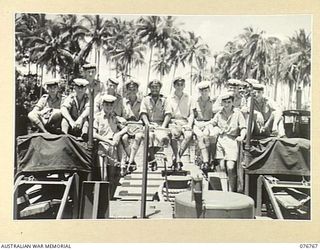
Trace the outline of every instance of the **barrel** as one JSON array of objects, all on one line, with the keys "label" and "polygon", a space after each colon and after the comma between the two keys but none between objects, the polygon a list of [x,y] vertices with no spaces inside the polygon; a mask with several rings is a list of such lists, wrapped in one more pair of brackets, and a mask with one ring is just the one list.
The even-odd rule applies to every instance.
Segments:
[{"label": "barrel", "polygon": [[254,219],[254,203],[253,199],[248,196],[239,193],[219,191],[209,191],[211,190],[203,192],[201,197],[197,198],[196,196],[192,202],[192,195],[191,191],[182,192],[176,195],[175,202],[175,218],[221,218],[248,219]]}]

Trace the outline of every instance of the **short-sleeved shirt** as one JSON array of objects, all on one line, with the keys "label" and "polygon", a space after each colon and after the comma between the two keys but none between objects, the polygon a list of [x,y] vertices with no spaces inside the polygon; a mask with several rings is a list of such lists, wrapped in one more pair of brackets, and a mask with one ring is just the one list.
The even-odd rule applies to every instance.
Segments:
[{"label": "short-sleeved shirt", "polygon": [[154,122],[159,123],[164,121],[165,115],[169,114],[173,113],[172,112],[171,108],[167,99],[161,95],[159,97],[157,101],[155,103],[150,94],[146,96],[142,99],[140,111],[140,115],[144,113],[145,114],[147,115],[150,122]]},{"label": "short-sleeved shirt", "polygon": [[139,120],[141,103],[142,101],[138,96],[136,100],[132,105],[128,98],[123,98],[123,106],[124,108],[123,113],[123,117],[127,120],[132,120],[137,121]]},{"label": "short-sleeved shirt", "polygon": [[39,108],[40,111],[46,108],[60,109],[61,107],[61,105],[64,101],[66,97],[63,95],[58,94],[56,97],[57,98],[52,99],[49,94],[44,94],[39,100],[35,106],[38,108]]},{"label": "short-sleeved shirt", "polygon": [[[274,111],[281,112],[280,106],[279,108],[278,105],[269,99],[264,97],[263,98],[259,103],[254,97],[253,102],[253,109],[256,111],[260,112],[263,116],[265,123],[270,117],[272,112]],[[248,99],[248,106],[250,103],[251,97],[249,98]]]},{"label": "short-sleeved shirt", "polygon": [[72,93],[66,98],[62,105],[63,108],[64,106],[68,110],[71,117],[75,120],[83,113],[85,109],[89,107],[90,103],[89,102],[89,96],[86,94],[85,93],[80,103],[78,103],[76,95],[76,93]]},{"label": "short-sleeved shirt", "polygon": [[112,139],[115,133],[119,131],[119,123],[117,119],[116,118],[115,114],[107,115],[106,115],[104,111],[98,113],[97,114],[94,120],[94,124],[93,126],[97,133],[102,136]]},{"label": "short-sleeved shirt", "polygon": [[209,99],[203,101],[200,97],[198,99],[194,101],[191,107],[195,114],[195,119],[198,121],[208,121],[212,119],[214,114],[213,111],[213,100],[209,98]]},{"label": "short-sleeved shirt", "polygon": [[[116,98],[117,98],[114,103],[114,110],[113,108],[114,113],[118,116],[123,116],[123,99],[121,95],[117,94],[116,93]],[[102,102],[102,96],[105,94],[100,93],[95,97],[94,102],[94,112],[95,114],[100,112],[103,111]]]},{"label": "short-sleeved shirt", "polygon": [[191,106],[191,102],[190,98],[188,94],[184,93],[183,94],[180,98],[173,93],[170,97],[169,102],[172,109],[172,118],[175,119],[186,119],[189,117],[190,113]]},{"label": "short-sleeved shirt", "polygon": [[231,136],[235,136],[233,137],[239,136],[239,131],[244,128],[246,128],[245,118],[240,110],[236,108],[233,108],[230,116],[227,116],[227,115],[224,109],[223,109],[217,113],[216,114],[211,121],[212,125],[217,126],[218,126],[220,130],[220,134],[230,135]]}]

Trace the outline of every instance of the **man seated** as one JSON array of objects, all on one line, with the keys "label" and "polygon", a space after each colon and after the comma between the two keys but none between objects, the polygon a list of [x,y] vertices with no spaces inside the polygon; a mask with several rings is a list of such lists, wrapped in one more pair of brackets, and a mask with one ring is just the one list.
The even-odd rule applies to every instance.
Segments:
[{"label": "man seated", "polygon": [[[282,110],[275,102],[268,98],[264,96],[264,85],[260,84],[257,80],[251,79],[246,80],[252,83],[253,93],[253,107],[254,111],[253,124],[253,135],[260,136],[276,136],[281,137],[285,135],[284,127],[282,119]],[[251,98],[248,98],[248,110],[250,110],[249,106],[251,102]]]},{"label": "man seated", "polygon": [[74,88],[75,92],[70,94],[65,100],[61,108],[61,112],[63,116],[61,126],[62,132],[66,134],[70,134],[78,137],[88,132],[83,129],[88,127],[83,125],[86,123],[89,115],[90,110],[89,105],[89,97],[86,92],[86,89],[89,82],[84,79],[78,78],[73,80],[75,86]]},{"label": "man seated", "polygon": [[[171,115],[171,108],[167,100],[164,96],[160,94],[162,83],[157,80],[153,80],[147,85],[150,90],[150,94],[146,96],[142,99],[140,110],[140,117],[145,125],[149,125],[150,131],[150,139],[149,139],[151,147],[149,151],[149,166],[153,171],[157,169],[157,165],[154,154],[162,147],[168,145],[170,138],[170,132],[166,129],[170,121]],[[142,140],[144,139],[144,132],[136,133],[135,139],[131,148],[130,160],[134,158],[137,152]]]},{"label": "man seated", "polygon": [[110,77],[107,81],[106,86],[106,91],[105,89],[104,93],[98,94],[95,98],[94,103],[95,107],[94,108],[94,112],[95,114],[102,111],[102,104],[101,99],[104,94],[108,94],[116,97],[116,100],[114,104],[114,113],[118,116],[123,116],[123,100],[122,96],[118,93],[117,94],[117,89],[119,84],[118,80],[111,78]]},{"label": "man seated", "polygon": [[[192,122],[189,118],[191,109],[191,100],[188,94],[184,93],[183,91],[185,87],[185,79],[178,77],[173,81],[174,90],[175,89],[174,93],[169,97],[170,105],[172,109],[172,117],[169,126],[171,130],[172,136],[171,145],[173,153],[173,164],[172,166],[174,170],[181,170],[183,166],[181,158],[188,146],[192,138]],[[181,136],[184,136],[179,148],[178,143]]]},{"label": "man seated", "polygon": [[237,185],[237,176],[236,171],[235,164],[237,160],[239,152],[239,148],[237,142],[243,141],[246,135],[246,126],[244,117],[242,113],[239,109],[235,108],[233,102],[234,98],[232,93],[227,93],[221,97],[221,102],[223,107],[222,110],[215,114],[214,118],[209,122],[214,126],[219,127],[219,136],[217,142],[217,146],[216,159],[218,159],[220,164],[220,171],[225,172],[225,162],[226,164],[226,168],[229,181],[230,191],[236,191]]},{"label": "man seated", "polygon": [[[120,162],[121,158],[121,152],[122,154],[120,139],[124,135],[126,131],[122,128],[120,123],[115,114],[113,109],[116,101],[116,97],[111,95],[106,94],[101,98],[102,104],[102,111],[96,114],[94,121],[94,126],[93,137],[101,142],[99,145],[99,150],[105,153],[109,160],[113,160],[113,166]],[[101,177],[105,179],[105,175]]]},{"label": "man seated", "polygon": [[212,154],[215,150],[216,137],[219,131],[207,122],[212,119],[214,114],[213,109],[213,102],[210,96],[210,81],[203,81],[197,85],[200,93],[200,97],[195,101],[193,103],[191,107],[192,113],[191,111],[190,119],[193,123],[193,131],[197,138],[198,144],[201,154],[203,163],[200,167],[203,171],[207,171],[213,165],[213,161]]},{"label": "man seated", "polygon": [[59,133],[61,129],[60,126],[62,117],[60,108],[66,96],[59,94],[59,79],[51,79],[45,83],[48,93],[43,95],[39,100],[33,109],[28,115],[28,117],[42,132],[47,133]]},{"label": "man seated", "polygon": [[134,172],[137,168],[133,154],[131,154],[131,149],[129,141],[130,139],[134,139],[136,134],[140,132],[141,133],[143,132],[143,128],[142,123],[138,125],[140,114],[141,99],[138,95],[139,83],[133,80],[129,80],[125,85],[126,90],[127,94],[127,97],[123,99],[123,117],[128,123],[126,126],[126,133],[122,137],[122,142],[126,153],[129,158],[129,160],[126,165],[122,168],[121,175],[125,175],[128,172]]}]

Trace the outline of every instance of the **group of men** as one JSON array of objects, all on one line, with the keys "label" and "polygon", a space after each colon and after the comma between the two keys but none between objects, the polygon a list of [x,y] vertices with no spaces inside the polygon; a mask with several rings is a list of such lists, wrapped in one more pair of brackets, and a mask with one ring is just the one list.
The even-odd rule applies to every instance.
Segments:
[{"label": "group of men", "polygon": [[[254,121],[251,130],[254,134],[270,136],[272,134],[281,136],[285,133],[281,129],[281,109],[269,100],[263,96],[264,86],[253,79],[242,80],[230,79],[227,83],[228,92],[214,98],[210,97],[211,82],[203,81],[197,85],[200,96],[194,99],[184,92],[186,82],[184,78],[176,77],[173,82],[174,91],[168,96],[161,95],[162,81],[154,80],[148,83],[149,94],[141,98],[139,94],[139,83],[133,79],[125,83],[126,98],[117,93],[119,82],[115,79],[109,78],[104,89],[99,81],[95,81],[94,115],[94,130],[93,137],[100,141],[103,149],[109,153],[112,147],[117,153],[116,157],[121,161],[123,148],[129,160],[122,164],[121,174],[125,175],[136,170],[137,166],[135,159],[139,147],[144,139],[144,125],[148,125],[150,129],[149,144],[149,167],[154,171],[157,167],[154,154],[161,148],[170,144],[172,148],[173,155],[172,168],[179,171],[184,167],[181,159],[191,140],[195,135],[202,158],[201,170],[206,171],[213,167],[213,163],[215,159],[219,160],[220,171],[226,171],[232,192],[236,190],[236,174],[235,165],[238,155],[238,142],[243,141],[246,137],[250,98],[254,97]],[[42,132],[69,134],[86,139],[90,109],[89,97],[87,88],[90,81],[83,78],[73,79],[74,87],[74,92],[66,97],[59,93],[59,81],[55,79],[46,82],[48,94],[43,95],[28,116],[31,121],[36,124]],[[253,91],[256,95],[249,95]]]}]

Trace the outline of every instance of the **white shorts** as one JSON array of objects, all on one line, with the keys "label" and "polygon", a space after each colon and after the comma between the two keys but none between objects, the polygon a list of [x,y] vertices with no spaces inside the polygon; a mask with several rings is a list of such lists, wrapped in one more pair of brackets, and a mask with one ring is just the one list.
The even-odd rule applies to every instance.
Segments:
[{"label": "white shorts", "polygon": [[233,137],[226,135],[220,135],[218,138],[217,144],[216,159],[222,159],[232,161],[237,161],[239,152],[238,144],[234,137]]}]

